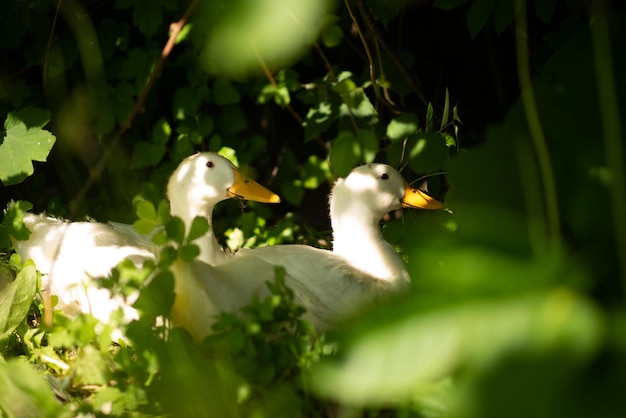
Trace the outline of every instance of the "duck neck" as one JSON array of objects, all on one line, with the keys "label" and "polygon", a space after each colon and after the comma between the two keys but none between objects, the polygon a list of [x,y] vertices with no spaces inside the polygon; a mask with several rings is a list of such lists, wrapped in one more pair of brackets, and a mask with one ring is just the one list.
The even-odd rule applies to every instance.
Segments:
[{"label": "duck neck", "polygon": [[213,232],[212,223],[212,215],[214,204],[205,202],[199,203],[195,203],[193,199],[189,197],[181,198],[174,198],[170,197],[171,207],[171,214],[182,219],[185,225],[185,233],[189,234],[192,222],[197,217],[202,217],[208,220],[209,230],[207,234],[194,240],[193,243],[199,247],[200,251],[198,259],[212,265],[214,265],[223,260],[224,252],[218,242]]},{"label": "duck neck", "polygon": [[409,282],[409,277],[402,259],[392,246],[384,240],[378,221],[380,217],[363,209],[366,205],[358,207],[341,208],[331,202],[331,220],[333,232],[333,252],[342,257],[351,265],[357,269],[375,278],[403,286]]}]

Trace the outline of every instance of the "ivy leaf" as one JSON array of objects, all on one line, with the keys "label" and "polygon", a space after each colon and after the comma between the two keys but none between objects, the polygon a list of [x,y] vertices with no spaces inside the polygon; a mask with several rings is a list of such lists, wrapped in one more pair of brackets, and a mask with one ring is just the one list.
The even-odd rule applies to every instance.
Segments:
[{"label": "ivy leaf", "polygon": [[56,139],[54,135],[41,127],[47,124],[50,118],[50,112],[44,109],[36,108],[25,108],[17,112],[9,113],[4,123],[5,132],[3,140],[0,144],[0,180],[6,185],[18,184],[34,172],[32,161],[45,162]]},{"label": "ivy leaf", "polygon": [[475,0],[470,7],[468,11],[468,27],[471,37],[474,38],[480,31],[484,27],[494,8],[495,4],[495,0]]}]

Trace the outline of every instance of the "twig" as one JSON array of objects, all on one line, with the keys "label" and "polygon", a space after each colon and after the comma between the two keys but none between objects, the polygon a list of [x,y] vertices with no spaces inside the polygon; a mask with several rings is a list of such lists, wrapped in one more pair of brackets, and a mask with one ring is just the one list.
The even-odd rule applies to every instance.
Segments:
[{"label": "twig", "polygon": [[142,108],[146,98],[159,75],[167,58],[170,54],[174,46],[178,36],[199,0],[193,0],[180,20],[170,25],[170,35],[168,40],[162,51],[159,59],[140,95],[132,109],[111,140],[97,164],[91,170],[88,178],[79,192],[70,204],[70,213],[75,212],[79,205],[84,199],[87,192],[98,178],[100,178],[104,170],[107,161],[111,154],[111,151],[130,127],[134,119]]},{"label": "twig", "polygon": [[525,0],[516,0],[516,7],[520,11],[516,16],[516,43],[518,74],[521,93],[521,98],[526,117],[529,130],[538,162],[541,175],[546,209],[546,216],[550,247],[554,250],[558,248],[560,240],[560,223],[555,181],[549,153],[538,112],[535,100],[529,67],[529,55],[527,39],[527,29],[526,4]]},{"label": "twig", "polygon": [[[278,85],[271,71],[263,58],[260,53],[255,46],[251,44],[251,48],[255,54],[256,57],[266,77],[273,87],[277,88]],[[297,112],[289,103],[285,107],[295,120],[302,126],[303,120],[301,116]]]},{"label": "twig", "polygon": [[43,82],[43,87],[44,93],[47,89],[47,77],[49,57],[50,52],[52,44],[54,33],[56,29],[56,25],[60,11],[62,0],[58,0],[57,5],[51,27],[47,45],[45,53],[42,72]]},{"label": "twig", "polygon": [[[356,0],[357,7],[358,7],[365,24],[375,42],[379,43],[396,66],[405,80],[424,105],[428,106],[429,101],[422,89],[404,63],[396,53],[394,49],[390,46],[376,25],[369,9],[365,4],[363,0]],[[440,118],[438,115],[434,114],[435,119],[440,123]]]},{"label": "twig", "polygon": [[626,171],[624,166],[623,155],[622,135],[620,123],[619,106],[616,91],[611,49],[611,43],[606,0],[598,0],[591,3],[594,20],[591,26],[591,30],[596,81],[598,89],[599,109],[602,125],[606,161],[611,173],[610,192],[614,230],[614,237],[617,249],[617,254],[623,291],[626,295],[626,216]]}]

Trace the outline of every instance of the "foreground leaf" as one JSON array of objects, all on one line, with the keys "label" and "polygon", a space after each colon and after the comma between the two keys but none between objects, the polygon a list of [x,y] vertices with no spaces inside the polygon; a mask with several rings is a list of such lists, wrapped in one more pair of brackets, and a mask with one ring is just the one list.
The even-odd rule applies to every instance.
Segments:
[{"label": "foreground leaf", "polygon": [[17,275],[16,279],[0,291],[0,340],[6,338],[24,319],[28,313],[32,302],[35,296],[37,284],[37,272],[32,262],[26,264],[22,270]]}]

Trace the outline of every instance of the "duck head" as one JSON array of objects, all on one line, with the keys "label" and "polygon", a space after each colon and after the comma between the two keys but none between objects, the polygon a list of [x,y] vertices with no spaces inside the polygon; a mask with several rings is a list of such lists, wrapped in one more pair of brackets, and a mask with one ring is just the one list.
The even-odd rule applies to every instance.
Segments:
[{"label": "duck head", "polygon": [[353,212],[367,214],[366,218],[378,220],[390,211],[404,207],[427,209],[434,210],[443,208],[443,203],[410,185],[395,168],[385,164],[371,163],[354,168],[347,177],[336,182],[330,199],[331,212]]},{"label": "duck head", "polygon": [[182,161],[170,178],[168,185],[168,195],[171,203],[172,213],[185,218],[184,213],[189,211],[196,212],[191,216],[205,216],[207,211],[211,211],[216,204],[223,200],[230,198],[236,198],[267,203],[280,203],[280,197],[255,181],[247,177],[226,158],[212,152],[202,152],[191,156]]}]

